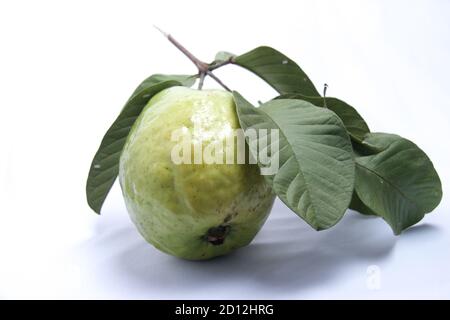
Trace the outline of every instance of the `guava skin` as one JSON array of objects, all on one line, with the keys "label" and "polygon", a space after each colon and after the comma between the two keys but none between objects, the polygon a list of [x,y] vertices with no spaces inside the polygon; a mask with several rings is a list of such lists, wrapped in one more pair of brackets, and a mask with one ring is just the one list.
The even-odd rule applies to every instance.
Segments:
[{"label": "guava skin", "polygon": [[232,134],[233,129],[240,128],[232,95],[228,92],[217,90],[196,90],[183,87],[171,87],[160,92],[151,99],[133,126],[120,158],[119,179],[126,205],[130,216],[139,231],[146,240],[162,251],[177,257],[192,260],[206,259],[225,254],[250,243],[264,223],[272,207],[275,196],[259,172],[259,168],[254,164],[175,164],[171,158],[171,150],[178,141],[171,141],[172,131],[181,128],[204,146],[212,142],[225,141],[226,137]]}]

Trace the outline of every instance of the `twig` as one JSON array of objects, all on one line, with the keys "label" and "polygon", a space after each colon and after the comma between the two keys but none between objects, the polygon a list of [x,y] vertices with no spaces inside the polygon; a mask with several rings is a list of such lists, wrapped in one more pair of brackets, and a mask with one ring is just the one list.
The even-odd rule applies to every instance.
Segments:
[{"label": "twig", "polygon": [[212,78],[226,90],[231,91],[218,77],[214,75],[211,71],[229,63],[232,63],[232,58],[231,58],[216,65],[212,66],[202,61],[196,57],[175,39],[169,34],[165,32],[156,26],[154,26],[157,30],[161,32],[169,41],[195,64],[198,69],[199,75],[199,84],[198,89],[201,90],[203,86],[206,75],[208,75]]},{"label": "twig", "polygon": [[327,108],[326,98],[326,94],[328,87],[328,86],[326,83],[324,84],[323,93],[324,107]]},{"label": "twig", "polygon": [[212,78],[220,85],[226,90],[231,92],[231,90],[217,77],[210,71],[209,70],[205,73],[208,75]]},{"label": "twig", "polygon": [[204,84],[204,80],[206,75],[205,73],[200,73],[199,81],[198,90],[202,90],[203,84]]},{"label": "twig", "polygon": [[230,57],[230,58],[226,60],[219,63],[215,64],[209,66],[209,71],[212,71],[226,65],[234,63],[234,57]]},{"label": "twig", "polygon": [[328,84],[326,83],[324,83],[323,94],[324,97],[326,97],[326,93],[328,88]]},{"label": "twig", "polygon": [[200,60],[196,57],[182,45],[175,39],[169,34],[165,32],[156,26],[154,26],[157,30],[161,32],[169,41],[185,55],[194,63],[201,72],[206,72],[208,69],[208,64]]}]

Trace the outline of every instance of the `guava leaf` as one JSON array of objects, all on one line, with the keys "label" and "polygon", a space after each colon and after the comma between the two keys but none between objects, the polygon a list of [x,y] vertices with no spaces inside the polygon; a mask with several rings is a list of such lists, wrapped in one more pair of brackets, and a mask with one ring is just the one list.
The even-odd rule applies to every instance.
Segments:
[{"label": "guava leaf", "polygon": [[233,54],[229,52],[225,51],[221,51],[216,54],[214,62],[223,62],[228,61],[236,56],[236,55]]},{"label": "guava leaf", "polygon": [[144,107],[153,96],[162,90],[174,86],[191,86],[195,81],[195,77],[179,75],[161,75],[157,74],[145,79],[137,88],[133,93],[123,108],[119,115],[107,131],[102,140],[100,146],[93,159],[88,176],[86,187],[87,202],[94,211],[99,214],[104,201],[118,174],[119,166],[119,158],[127,137],[132,126]]},{"label": "guava leaf", "polygon": [[311,97],[313,96],[307,96],[300,94],[294,93],[292,94],[285,94],[275,98],[278,99],[299,99],[307,101],[317,106],[322,107],[326,107],[331,110],[338,115],[344,124],[350,136],[354,139],[358,141],[363,141],[365,134],[370,132],[369,128],[367,124],[360,114],[352,106],[341,100],[333,97],[328,97],[324,98],[319,96]]},{"label": "guava leaf", "polygon": [[292,60],[280,52],[270,47],[265,46],[261,46],[241,55],[237,56],[232,59],[232,63],[240,66],[252,72],[264,80],[277,91],[281,94],[290,93],[300,93],[309,96],[321,96],[313,84],[304,71]]},{"label": "guava leaf", "polygon": [[165,81],[178,81],[182,86],[186,86],[190,87],[191,86],[195,83],[196,78],[195,74],[194,76],[182,75],[172,75],[158,74],[154,74],[144,80],[135,90],[132,95],[138,94],[141,90]]},{"label": "guava leaf", "polygon": [[354,152],[355,157],[360,157],[365,156],[374,155],[383,151],[384,150],[380,147],[368,142],[368,140],[364,140],[352,139],[353,152]]},{"label": "guava leaf", "polygon": [[368,133],[363,141],[383,150],[375,154],[356,157],[356,169],[355,188],[357,195],[364,205],[381,217],[390,225],[396,235],[400,234],[403,230],[419,222],[426,213],[430,212],[440,203],[442,196],[442,189],[439,177],[432,163],[425,153],[416,145],[412,142],[397,135],[382,133]]},{"label": "guava leaf", "polygon": [[365,215],[372,215],[377,216],[377,214],[363,203],[354,190],[353,194],[352,199],[350,203],[349,208],[355,211]]},{"label": "guava leaf", "polygon": [[[295,212],[316,230],[326,229],[334,225],[341,219],[349,205],[353,193],[355,166],[349,137],[341,120],[331,111],[325,108],[321,108],[305,101],[294,99],[273,100],[256,108],[249,103],[239,93],[233,92],[241,127],[245,129],[279,129],[279,141],[271,141],[266,151],[271,157],[272,162],[279,156],[279,168],[276,173],[264,176],[274,191],[287,206]],[[247,140],[251,154],[261,168],[265,167],[260,160],[257,145]],[[259,140],[267,137],[259,136]],[[278,148],[274,147],[278,143]]]}]

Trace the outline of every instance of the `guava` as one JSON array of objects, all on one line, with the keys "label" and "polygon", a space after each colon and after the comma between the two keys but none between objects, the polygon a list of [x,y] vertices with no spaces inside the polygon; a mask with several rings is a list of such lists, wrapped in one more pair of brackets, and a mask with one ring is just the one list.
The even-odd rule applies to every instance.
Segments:
[{"label": "guava", "polygon": [[[174,147],[178,142],[173,140],[173,131],[180,130],[192,137],[192,148],[195,143],[204,146],[219,142],[223,142],[240,127],[232,94],[222,90],[198,90],[177,86],[163,90],[150,100],[134,124],[128,137],[120,158],[119,179],[128,212],[136,227],[146,240],[160,250],[174,256],[191,260],[207,259],[228,253],[250,243],[262,226],[270,212],[275,196],[271,189],[262,176],[257,165],[248,163],[240,164],[235,162],[230,164],[210,163],[175,163],[171,155]],[[235,140],[230,148],[238,148]],[[224,147],[224,153],[234,151]]]}]

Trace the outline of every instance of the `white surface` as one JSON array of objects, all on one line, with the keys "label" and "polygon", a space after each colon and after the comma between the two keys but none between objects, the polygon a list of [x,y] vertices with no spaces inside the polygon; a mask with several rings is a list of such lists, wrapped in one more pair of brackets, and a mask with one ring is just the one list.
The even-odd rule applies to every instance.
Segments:
[{"label": "white surface", "polygon": [[[450,298],[450,261],[449,170],[450,104],[449,78],[450,1],[279,1],[19,1],[0,1],[0,138],[0,298],[186,298]],[[417,226],[395,238],[384,221],[349,212],[340,224],[328,231],[315,232],[278,202],[266,225],[251,245],[229,256],[206,262],[186,262],[164,255],[145,243],[129,220],[116,184],[99,218],[86,205],[84,189],[89,164],[103,134],[137,84],[151,73],[189,73],[195,71],[191,64],[152,28],[153,23],[171,32],[198,56],[209,61],[218,49],[241,53],[262,44],[270,45],[284,52],[300,64],[319,88],[327,81],[330,95],[340,97],[359,109],[374,131],[394,132],[411,139],[426,151],[435,164],[443,183],[444,197],[440,206]],[[272,98],[274,91],[245,71],[233,67],[216,72],[224,82],[254,101]],[[376,279],[370,270],[380,271]]]}]

